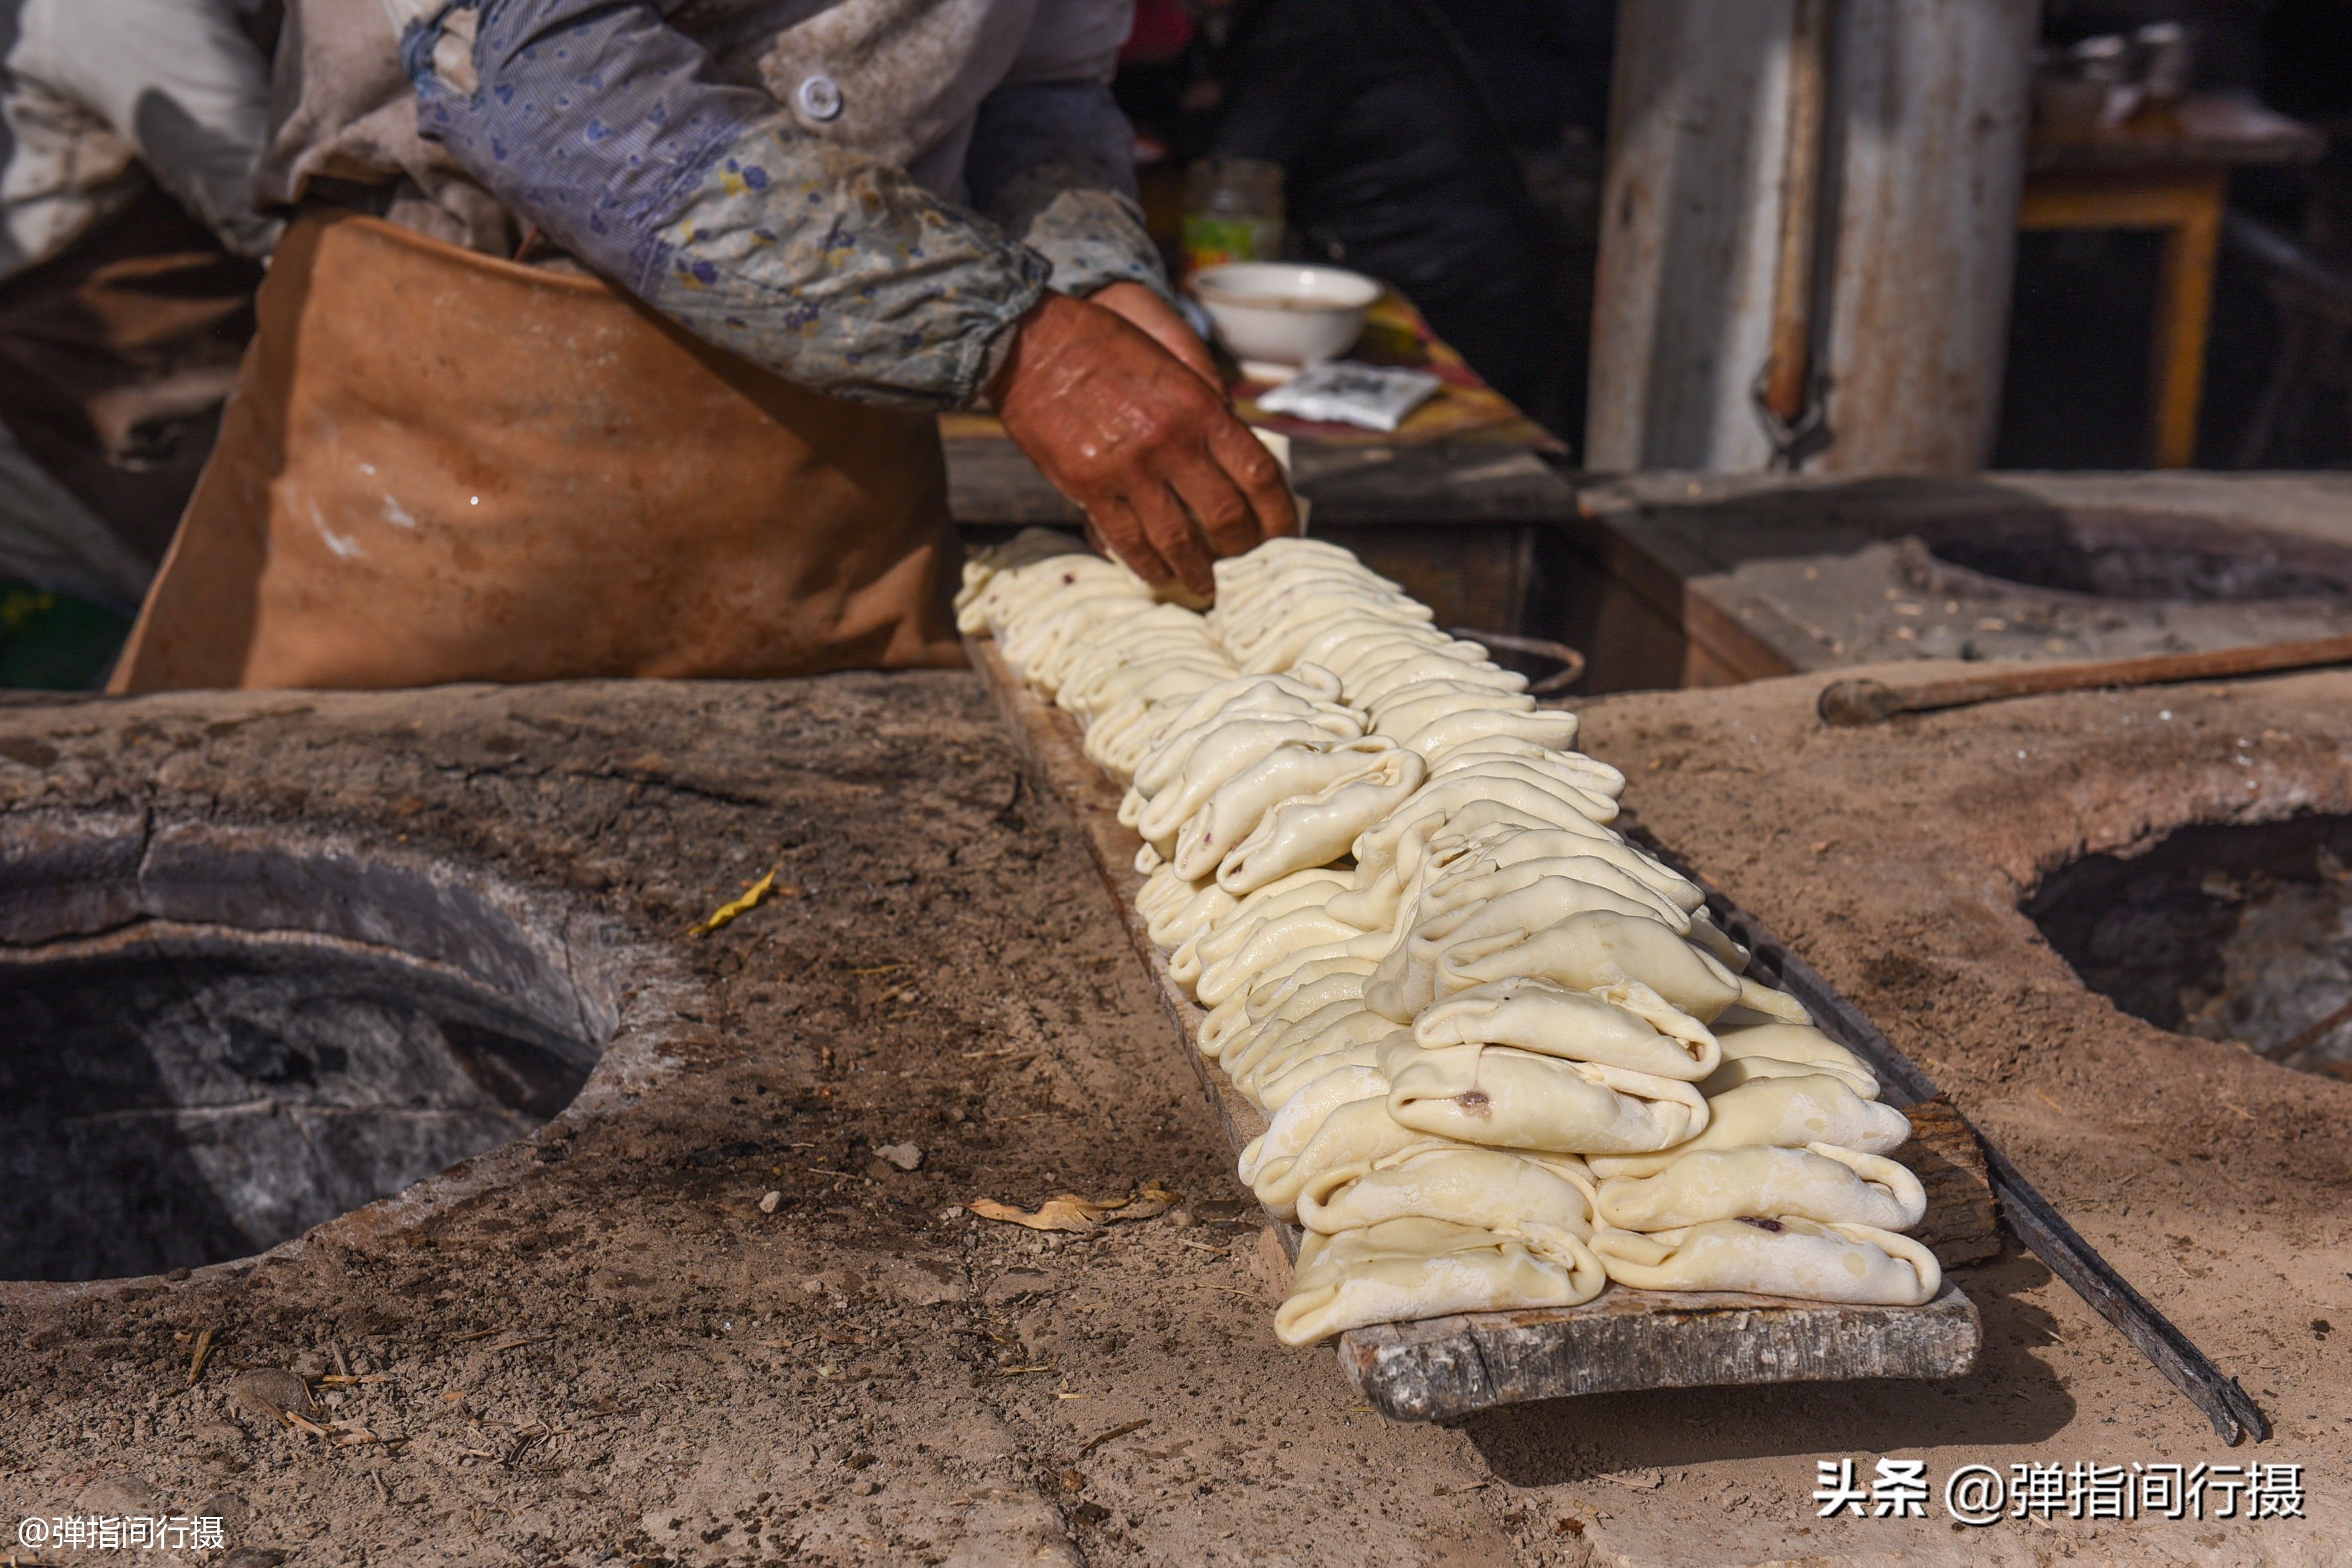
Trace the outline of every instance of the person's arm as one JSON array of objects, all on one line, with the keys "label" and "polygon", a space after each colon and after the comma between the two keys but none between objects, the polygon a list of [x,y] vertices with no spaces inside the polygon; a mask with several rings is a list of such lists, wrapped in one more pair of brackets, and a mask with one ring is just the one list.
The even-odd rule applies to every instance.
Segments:
[{"label": "person's arm", "polygon": [[667,25],[654,0],[452,0],[404,34],[404,58],[420,96],[419,128],[524,221],[698,336],[797,383],[848,398],[919,410],[993,402],[1015,441],[1087,511],[1113,549],[1146,575],[1207,588],[1209,551],[1226,554],[1296,524],[1278,469],[1206,385],[1108,309],[1047,290],[1047,259],[980,218],[930,196],[900,171],[809,134],[768,94],[712,80],[705,52]]},{"label": "person's arm", "polygon": [[799,384],[858,401],[920,410],[970,406],[1003,362],[1014,326],[1045,292],[1047,264],[1033,251],[922,190],[905,173],[811,135],[767,92],[716,81],[706,52],[663,20],[680,0],[457,0],[406,29],[403,58],[420,95],[419,127],[525,223],[698,336]]},{"label": "person's arm", "polygon": [[1091,299],[1142,330],[1214,387],[1220,378],[1206,347],[1173,307],[1173,293],[1138,201],[1133,159],[1133,129],[1111,96],[1104,59],[1102,79],[1026,81],[1001,87],[982,104],[966,162],[967,181],[977,208],[1050,261],[1050,287],[1063,294]]},{"label": "person's arm", "polygon": [[165,190],[238,255],[262,257],[273,247],[281,225],[255,210],[251,190],[253,173],[266,137],[269,98],[268,67],[225,0],[73,0],[47,8],[36,56],[46,87],[80,104],[117,132]]}]

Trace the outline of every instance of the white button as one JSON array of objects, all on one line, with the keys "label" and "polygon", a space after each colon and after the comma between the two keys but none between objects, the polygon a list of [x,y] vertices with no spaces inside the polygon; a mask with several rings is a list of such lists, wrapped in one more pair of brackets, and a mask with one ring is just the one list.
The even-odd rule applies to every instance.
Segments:
[{"label": "white button", "polygon": [[830,121],[841,113],[845,103],[839,88],[832,79],[824,75],[813,75],[800,85],[797,95],[800,110],[811,119],[820,121]]}]

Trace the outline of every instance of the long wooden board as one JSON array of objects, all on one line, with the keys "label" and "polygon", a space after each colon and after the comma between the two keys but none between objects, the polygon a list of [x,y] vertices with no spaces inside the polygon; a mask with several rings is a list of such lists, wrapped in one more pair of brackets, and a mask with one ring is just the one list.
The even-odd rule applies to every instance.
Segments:
[{"label": "long wooden board", "polygon": [[[1582,1307],[1449,1316],[1350,1331],[1338,1340],[1340,1366],[1369,1404],[1394,1420],[1439,1420],[1509,1404],[1570,1394],[1663,1387],[1898,1377],[1937,1378],[1964,1374],[1975,1365],[1982,1338],[1978,1312],[1949,1281],[1922,1308],[1893,1308],[1803,1302],[1740,1293],[1650,1292],[1612,1285]],[[1178,1046],[1210,1095],[1235,1153],[1266,1127],[1266,1118],[1200,1054],[1194,1042],[1204,1013],[1174,982],[1133,900],[1144,879],[1133,865],[1141,840],[1117,820],[1120,791],[1084,752],[1078,726],[1069,715],[1038,700],[1007,667],[992,639],[971,638],[966,644],[971,660],[1010,724],[1040,786],[1073,816],[1175,1028]],[[1296,1253],[1297,1229],[1277,1224],[1286,1252]]]}]

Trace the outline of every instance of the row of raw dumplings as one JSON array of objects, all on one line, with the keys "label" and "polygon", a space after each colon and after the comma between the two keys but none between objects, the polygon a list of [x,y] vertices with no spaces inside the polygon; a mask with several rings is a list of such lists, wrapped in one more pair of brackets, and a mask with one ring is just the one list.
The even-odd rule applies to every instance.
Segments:
[{"label": "row of raw dumplings", "polygon": [[1271,1120],[1241,1158],[1240,1174],[1268,1210],[1307,1232],[1276,1331],[1299,1344],[1352,1327],[1463,1311],[1576,1305],[1614,1281],[1655,1290],[1727,1289],[1848,1302],[1924,1303],[1941,1285],[1934,1256],[1904,1235],[1925,1213],[1921,1184],[1888,1154],[1910,1131],[1863,1062],[1814,1027],[1796,1001],[1742,974],[1748,956],[1707,918],[1698,889],[1611,828],[1624,777],[1573,749],[1575,716],[1538,708],[1521,678],[1431,625],[1432,612],[1332,544],[1285,539],[1219,565],[1217,603],[1205,616],[1157,601],[1142,581],[1061,536],[1034,531],[972,562],[959,605],[965,631],[989,630],[1014,671],[1080,719],[1089,755],[1128,786],[1120,816],[1142,837],[1140,907],[1174,976],[1208,1011],[1198,1045]]}]

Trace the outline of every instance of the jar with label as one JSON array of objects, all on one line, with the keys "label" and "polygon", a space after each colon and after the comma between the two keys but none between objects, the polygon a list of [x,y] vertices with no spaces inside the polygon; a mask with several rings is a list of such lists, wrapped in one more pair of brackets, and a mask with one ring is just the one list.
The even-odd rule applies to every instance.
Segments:
[{"label": "jar with label", "polygon": [[1280,164],[1252,159],[1205,159],[1194,162],[1187,171],[1185,209],[1181,231],[1187,274],[1228,262],[1279,259],[1284,236],[1283,173]]}]

